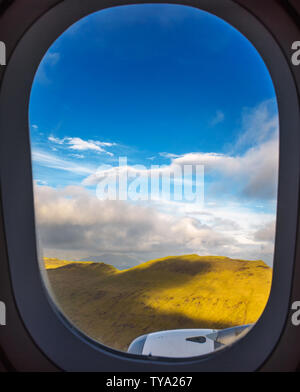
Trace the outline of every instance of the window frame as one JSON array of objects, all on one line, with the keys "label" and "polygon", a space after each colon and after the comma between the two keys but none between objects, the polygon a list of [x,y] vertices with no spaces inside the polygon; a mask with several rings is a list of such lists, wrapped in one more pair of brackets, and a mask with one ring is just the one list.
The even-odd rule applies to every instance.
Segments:
[{"label": "window frame", "polygon": [[[299,94],[288,56],[288,48],[283,49],[273,33],[255,15],[255,10],[249,4],[250,12],[233,0],[191,0],[185,1],[169,0],[168,3],[192,6],[214,14],[231,24],[251,41],[263,58],[270,72],[276,92],[279,112],[280,130],[280,154],[274,271],[270,297],[262,316],[246,336],[231,346],[205,356],[185,359],[165,359],[142,357],[117,351],[103,346],[83,334],[70,324],[53,303],[41,278],[36,245],[30,139],[28,120],[28,111],[31,87],[36,70],[42,58],[55,39],[72,24],[91,13],[116,5],[141,4],[137,1],[108,0],[98,1],[67,0],[61,1],[47,0],[38,17],[32,15],[30,26],[24,33],[15,36],[3,75],[0,93],[0,170],[2,211],[6,259],[11,287],[17,311],[25,329],[36,347],[58,368],[67,371],[179,371],[255,371],[265,363],[279,342],[288,320],[294,268],[299,264],[298,251],[296,255],[298,233],[298,208],[300,165],[300,135]],[[0,335],[0,344],[8,350],[7,345]],[[158,1],[147,1],[147,3],[161,3]],[[287,26],[281,28],[288,30],[292,27]],[[13,13],[10,21],[13,23]]]}]

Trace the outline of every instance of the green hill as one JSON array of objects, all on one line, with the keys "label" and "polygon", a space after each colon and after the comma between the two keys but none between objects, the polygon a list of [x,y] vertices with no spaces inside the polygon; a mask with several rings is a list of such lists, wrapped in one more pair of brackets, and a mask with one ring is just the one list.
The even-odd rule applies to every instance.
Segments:
[{"label": "green hill", "polygon": [[224,257],[210,256],[186,255],[152,260],[126,270],[120,271],[110,265],[102,263],[62,261],[55,259],[45,259],[45,264],[54,298],[69,319],[80,329],[93,338],[108,346],[125,351],[131,341],[139,335],[160,330],[184,328],[223,328],[255,322],[260,316],[267,302],[271,285],[272,269],[262,261],[237,260]]}]

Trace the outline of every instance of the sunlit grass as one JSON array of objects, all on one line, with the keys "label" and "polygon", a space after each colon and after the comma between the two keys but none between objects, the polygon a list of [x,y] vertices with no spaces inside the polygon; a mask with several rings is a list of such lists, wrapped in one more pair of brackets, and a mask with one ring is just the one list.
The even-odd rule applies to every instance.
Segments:
[{"label": "sunlit grass", "polygon": [[84,262],[74,261],[64,260],[60,260],[56,258],[46,258],[45,256],[44,261],[45,267],[47,270],[54,269],[69,265],[69,264],[73,263],[87,265],[92,264],[92,262]]},{"label": "sunlit grass", "polygon": [[235,260],[224,257],[189,255],[152,260],[121,272],[114,267],[103,263],[61,261],[54,259],[45,259],[45,264],[55,299],[68,318],[80,329],[90,336],[106,345],[122,350],[126,350],[131,341],[138,336],[150,332],[161,330],[183,328],[222,328],[255,322],[260,316],[267,302],[271,285],[272,269],[262,261]]}]

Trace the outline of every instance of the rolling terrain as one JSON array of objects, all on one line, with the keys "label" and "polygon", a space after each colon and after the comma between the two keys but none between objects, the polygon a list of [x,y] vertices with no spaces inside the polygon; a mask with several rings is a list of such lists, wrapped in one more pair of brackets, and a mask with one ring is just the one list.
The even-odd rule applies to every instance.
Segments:
[{"label": "rolling terrain", "polygon": [[65,261],[44,258],[53,297],[65,314],[77,327],[88,335],[106,345],[121,350],[126,350],[133,339],[145,333],[168,329],[189,328],[223,328],[255,322],[260,316],[267,302],[271,285],[272,269],[262,261],[247,261],[215,256],[199,256],[195,254],[191,255],[170,257],[149,261],[129,269],[120,271],[113,266],[103,263]]}]

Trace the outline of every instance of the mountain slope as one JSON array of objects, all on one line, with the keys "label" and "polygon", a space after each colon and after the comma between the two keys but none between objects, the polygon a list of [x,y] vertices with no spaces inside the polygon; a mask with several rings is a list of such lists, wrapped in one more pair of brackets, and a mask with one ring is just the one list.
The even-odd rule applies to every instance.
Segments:
[{"label": "mountain slope", "polygon": [[111,347],[126,350],[131,341],[138,336],[150,332],[161,330],[183,328],[222,328],[254,322],[259,318],[266,304],[271,286],[272,269],[262,261],[236,260],[224,257],[210,256],[186,255],[152,260],[121,272],[112,266],[102,263],[60,261],[55,259],[44,259],[53,295],[56,301],[70,320],[80,329],[93,338]]}]

